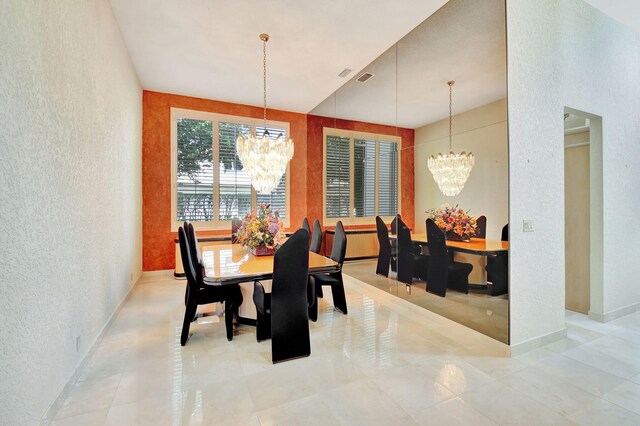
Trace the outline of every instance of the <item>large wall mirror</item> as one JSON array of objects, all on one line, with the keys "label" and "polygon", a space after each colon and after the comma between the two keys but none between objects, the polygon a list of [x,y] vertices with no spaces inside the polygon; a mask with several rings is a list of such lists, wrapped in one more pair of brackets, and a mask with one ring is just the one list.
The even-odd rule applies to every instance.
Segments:
[{"label": "large wall mirror", "polygon": [[[399,281],[397,273],[390,270],[388,278],[376,273],[377,259],[371,259],[349,262],[344,269],[351,276],[505,343],[509,342],[508,246],[500,242],[508,237],[508,193],[508,155],[505,14],[504,0],[451,0],[366,67],[349,75],[345,84],[311,111],[310,115],[324,117],[325,139],[333,126],[341,130],[358,131],[374,139],[381,133],[380,140],[400,138],[398,211],[410,229],[412,239],[426,238],[426,211],[448,204],[462,209],[472,217],[486,216],[486,242],[485,250],[466,251],[448,248],[447,262],[471,265],[468,293],[450,282],[444,297],[426,291],[428,283],[415,277],[409,285]],[[462,191],[453,197],[443,195],[426,165],[429,156],[449,152],[449,80],[455,80],[452,90],[451,144],[455,153],[472,151],[475,155],[475,164]],[[381,177],[371,180],[370,191],[379,190],[371,196],[371,209],[366,208],[367,176],[356,173],[355,185],[363,186],[362,211],[385,212],[380,201],[383,196]],[[372,154],[367,158],[366,146],[361,144],[363,153],[355,155],[351,162],[382,161],[381,149],[371,144]],[[429,249],[415,241],[414,251],[427,254]],[[381,165],[374,174],[386,174]],[[390,225],[390,216],[384,216],[385,224]],[[391,244],[398,244],[392,237]]]}]

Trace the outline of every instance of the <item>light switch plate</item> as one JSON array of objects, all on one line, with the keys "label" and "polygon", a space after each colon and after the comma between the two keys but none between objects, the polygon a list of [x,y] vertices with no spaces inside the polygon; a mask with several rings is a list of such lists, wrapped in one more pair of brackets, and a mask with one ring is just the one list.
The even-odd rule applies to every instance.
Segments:
[{"label": "light switch plate", "polygon": [[533,232],[534,230],[534,225],[533,220],[523,220],[523,232]]}]

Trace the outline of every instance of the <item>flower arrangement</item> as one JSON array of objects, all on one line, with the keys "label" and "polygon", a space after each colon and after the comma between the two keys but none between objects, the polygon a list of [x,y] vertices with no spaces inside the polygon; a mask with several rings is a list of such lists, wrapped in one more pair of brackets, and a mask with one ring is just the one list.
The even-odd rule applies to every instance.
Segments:
[{"label": "flower arrangement", "polygon": [[240,226],[237,231],[238,242],[244,246],[248,247],[250,252],[256,255],[271,255],[285,242],[285,234],[282,232],[283,224],[280,220],[278,212],[273,213],[270,208],[269,204],[259,206],[258,211],[245,215]]},{"label": "flower arrangement", "polygon": [[456,205],[454,208],[447,204],[439,208],[431,209],[426,211],[428,218],[433,220],[438,227],[444,231],[447,239],[461,241],[467,241],[476,234],[477,227],[476,218],[470,216]]}]

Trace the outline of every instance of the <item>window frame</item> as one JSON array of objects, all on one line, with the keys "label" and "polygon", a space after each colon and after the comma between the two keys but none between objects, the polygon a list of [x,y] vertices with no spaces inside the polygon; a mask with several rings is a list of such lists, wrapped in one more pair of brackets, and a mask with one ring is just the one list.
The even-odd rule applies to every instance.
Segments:
[{"label": "window frame", "polygon": [[[265,125],[264,120],[260,119],[215,113],[171,107],[170,110],[171,138],[171,231],[175,233],[182,224],[177,219],[177,120],[180,118],[211,121],[213,136],[212,140],[213,154],[213,162],[215,170],[213,174],[213,220],[209,222],[191,222],[196,230],[231,230],[231,220],[219,220],[220,191],[219,160],[219,122],[225,122],[250,126],[252,134],[255,134],[256,128]],[[290,224],[290,163],[285,172],[285,213],[284,226],[288,228]],[[290,123],[270,120],[266,120],[266,126],[271,127],[282,128],[285,132],[285,138],[289,138],[290,130]],[[257,209],[257,192],[251,185],[251,198],[252,212]]]},{"label": "window frame", "polygon": [[[322,176],[323,182],[323,223],[327,226],[334,226],[338,221],[342,221],[346,225],[368,225],[375,224],[375,218],[378,214],[379,210],[378,202],[379,182],[378,176],[379,164],[379,141],[398,143],[398,163],[397,167],[398,173],[398,214],[401,210],[401,189],[402,181],[401,164],[402,138],[398,136],[346,130],[327,127],[323,127],[323,172]],[[348,137],[350,141],[350,198],[349,211],[350,215],[347,217],[327,217],[326,191],[327,163],[326,157],[327,141],[327,136],[344,137]],[[354,212],[355,208],[355,189],[354,180],[355,172],[354,167],[355,139],[375,140],[375,170],[374,215],[365,217],[356,217]],[[394,216],[380,216],[384,221],[391,221]]]}]

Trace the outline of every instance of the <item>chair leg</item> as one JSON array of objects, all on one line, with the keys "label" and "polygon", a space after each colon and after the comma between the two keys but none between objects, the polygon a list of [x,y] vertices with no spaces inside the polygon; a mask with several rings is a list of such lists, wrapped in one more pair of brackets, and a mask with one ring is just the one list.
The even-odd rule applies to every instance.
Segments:
[{"label": "chair leg", "polygon": [[236,312],[236,306],[229,300],[224,301],[225,309],[225,323],[227,339],[228,341],[232,341],[233,337],[233,320],[234,312]]},{"label": "chair leg", "polygon": [[317,285],[315,286],[316,292],[316,294],[318,298],[323,298],[323,290],[321,285]]},{"label": "chair leg", "polygon": [[318,315],[318,300],[316,296],[316,285],[315,280],[313,276],[309,276],[308,281],[308,306],[309,304],[308,311],[308,316],[311,321],[316,322]]},{"label": "chair leg", "polygon": [[271,316],[267,314],[261,314],[258,310],[257,314],[256,325],[256,340],[259,342],[270,339],[271,337]]},{"label": "chair leg", "polygon": [[333,299],[335,308],[342,312],[343,314],[347,315],[348,312],[347,307],[346,299],[342,277],[340,276],[339,280],[341,281],[337,284],[332,284],[331,286]]},{"label": "chair leg", "polygon": [[189,333],[190,325],[195,315],[197,309],[197,305],[188,303],[185,309],[185,314],[183,322],[183,326],[181,336],[181,346],[185,346],[186,343],[189,337]]}]

